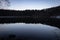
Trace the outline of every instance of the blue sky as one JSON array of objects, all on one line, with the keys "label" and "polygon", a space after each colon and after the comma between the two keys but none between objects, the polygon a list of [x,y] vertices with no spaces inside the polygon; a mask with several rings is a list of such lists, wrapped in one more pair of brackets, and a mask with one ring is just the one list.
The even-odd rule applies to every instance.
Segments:
[{"label": "blue sky", "polygon": [[10,0],[10,8],[9,6],[10,9],[21,10],[32,9],[30,10],[34,9],[38,9],[39,10],[52,7],[57,6],[59,6],[60,4],[60,0]]}]

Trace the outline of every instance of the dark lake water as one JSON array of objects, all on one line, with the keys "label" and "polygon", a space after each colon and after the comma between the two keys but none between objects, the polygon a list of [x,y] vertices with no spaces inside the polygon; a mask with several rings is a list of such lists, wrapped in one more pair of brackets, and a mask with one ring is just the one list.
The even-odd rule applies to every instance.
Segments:
[{"label": "dark lake water", "polygon": [[30,37],[41,38],[44,39],[42,38],[49,40],[47,39],[52,40],[58,40],[59,39],[60,40],[60,29],[59,28],[47,25],[39,24],[31,24],[19,23],[11,23],[9,24],[0,24],[0,36],[7,36],[11,34],[13,34],[17,36],[17,37],[19,36]]}]

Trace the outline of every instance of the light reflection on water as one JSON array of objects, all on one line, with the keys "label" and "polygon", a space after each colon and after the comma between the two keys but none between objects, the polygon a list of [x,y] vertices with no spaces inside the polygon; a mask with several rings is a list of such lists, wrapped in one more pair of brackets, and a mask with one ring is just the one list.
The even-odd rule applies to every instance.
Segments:
[{"label": "light reflection on water", "polygon": [[55,18],[60,19],[60,15],[58,16],[51,16],[51,18]]},{"label": "light reflection on water", "polygon": [[42,36],[43,37],[44,36],[48,37],[49,35],[49,38],[55,38],[56,36],[54,35],[57,35],[60,39],[60,29],[56,27],[46,25],[40,24],[31,24],[19,23],[14,23],[16,24],[10,23],[12,24],[0,24],[0,35],[5,33],[8,34],[16,34],[16,35],[20,34],[24,35],[22,34],[29,35]]},{"label": "light reflection on water", "polygon": [[23,29],[27,30],[25,29],[31,29],[29,30],[33,29],[46,30],[53,30],[57,29],[60,30],[59,28],[51,26],[40,24],[31,24],[19,23],[13,23],[9,24],[0,24],[0,32],[1,30],[4,31],[13,31]]},{"label": "light reflection on water", "polygon": [[48,29],[52,30],[57,29],[59,28],[51,26],[40,24],[31,24],[19,23],[12,23],[10,24],[0,24],[0,29],[1,29],[5,30],[3,29],[8,30],[12,29],[10,30],[17,29],[26,28],[27,29],[31,28],[32,29],[45,29],[50,30]]}]

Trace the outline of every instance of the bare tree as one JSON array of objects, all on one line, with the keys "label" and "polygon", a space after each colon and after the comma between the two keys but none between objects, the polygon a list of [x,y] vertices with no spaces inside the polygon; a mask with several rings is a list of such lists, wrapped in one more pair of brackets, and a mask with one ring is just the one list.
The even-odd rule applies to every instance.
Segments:
[{"label": "bare tree", "polygon": [[7,9],[10,5],[10,4],[9,0],[0,0],[0,9]]}]

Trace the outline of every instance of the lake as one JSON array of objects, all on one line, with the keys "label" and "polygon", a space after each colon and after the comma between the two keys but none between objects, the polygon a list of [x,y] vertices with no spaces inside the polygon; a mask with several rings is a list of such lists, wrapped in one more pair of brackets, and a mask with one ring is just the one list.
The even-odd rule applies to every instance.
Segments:
[{"label": "lake", "polygon": [[8,36],[12,34],[16,36],[16,37],[20,37],[23,38],[21,37],[26,38],[24,37],[29,38],[34,38],[34,40],[37,39],[35,40],[39,39],[46,40],[44,39],[49,40],[60,40],[60,29],[56,27],[51,26],[42,24],[38,23],[40,24],[33,24],[29,23],[31,24],[21,23],[11,23],[9,24],[0,24],[0,37],[10,37]]}]

